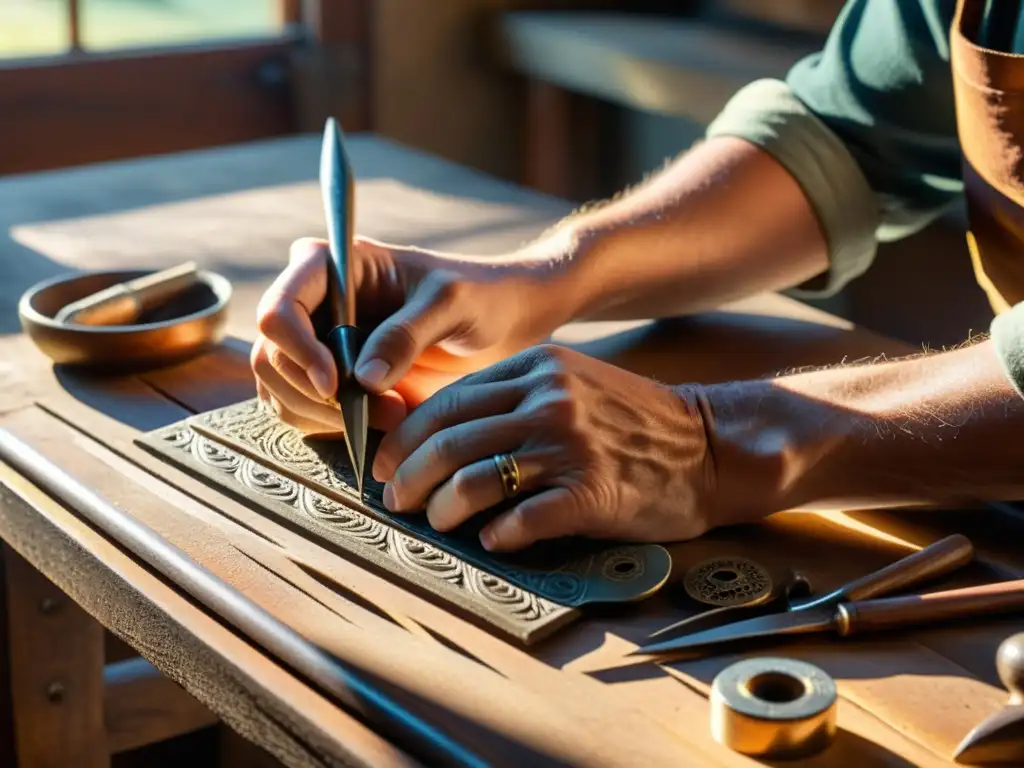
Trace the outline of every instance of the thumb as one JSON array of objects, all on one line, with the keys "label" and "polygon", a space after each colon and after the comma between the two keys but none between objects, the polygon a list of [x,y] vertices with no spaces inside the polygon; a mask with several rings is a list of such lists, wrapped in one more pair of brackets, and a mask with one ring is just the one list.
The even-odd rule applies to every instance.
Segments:
[{"label": "thumb", "polygon": [[458,284],[454,282],[445,282],[438,284],[424,283],[401,308],[377,327],[366,341],[357,362],[355,373],[361,384],[369,390],[380,393],[393,388],[406,374],[419,357],[430,347],[448,337],[464,324],[464,312],[461,302],[451,301],[451,294]]}]

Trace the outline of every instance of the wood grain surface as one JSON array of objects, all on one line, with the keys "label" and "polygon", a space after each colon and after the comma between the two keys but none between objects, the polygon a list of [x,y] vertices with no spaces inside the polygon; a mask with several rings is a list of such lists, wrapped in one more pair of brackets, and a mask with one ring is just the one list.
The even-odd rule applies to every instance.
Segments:
[{"label": "wood grain surface", "polygon": [[[89,378],[50,369],[9,324],[0,338],[0,424],[133,515],[318,645],[357,664],[434,722],[498,764],[560,762],[581,765],[758,765],[715,744],[707,729],[707,697],[713,675],[743,654],[711,656],[664,665],[636,664],[622,657],[650,633],[688,613],[675,581],[654,599],[630,608],[595,612],[535,647],[526,650],[328,549],[299,531],[243,505],[144,451],[134,443],[139,434],[253,394],[245,353],[253,335],[255,301],[285,260],[289,239],[322,232],[315,192],[316,137],[0,183],[0,222],[14,239],[0,239],[0,260],[16,265],[0,292],[0,311],[13,305],[26,280],[67,268],[176,264],[184,254],[231,276],[237,290],[230,323],[234,339],[204,359],[130,379]],[[0,537],[83,607],[242,734],[290,765],[410,765],[415,759],[208,614],[66,509],[0,465]],[[993,667],[997,644],[1024,624],[1014,617],[949,628],[933,628],[842,640],[815,638],[773,647],[770,652],[814,662],[838,679],[840,735],[834,747],[799,766],[944,766],[962,736],[1006,701]],[[906,352],[905,348],[780,297],[759,297],[701,317],[658,323],[577,325],[560,332],[559,340],[664,381],[715,380],[770,374],[790,367]],[[808,573],[818,592],[836,587],[961,527],[973,538],[981,562],[940,586],[962,586],[1024,572],[1024,559],[1007,542],[1021,524],[967,509],[955,512],[783,513],[758,526],[724,530],[670,548],[679,578],[688,565],[722,553],[753,558],[772,568],[795,566]],[[373,236],[483,254],[513,247],[569,210],[565,205],[365,136],[350,145],[360,182],[360,231]]]}]

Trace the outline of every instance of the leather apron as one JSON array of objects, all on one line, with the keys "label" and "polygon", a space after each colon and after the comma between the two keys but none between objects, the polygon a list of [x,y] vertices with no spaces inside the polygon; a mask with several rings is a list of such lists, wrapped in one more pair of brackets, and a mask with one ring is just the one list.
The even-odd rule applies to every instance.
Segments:
[{"label": "leather apron", "polygon": [[963,155],[964,184],[969,226],[967,238],[977,279],[998,315],[1024,299],[1024,56],[988,50],[978,44],[986,0],[959,0],[950,36],[950,47],[959,139]]}]

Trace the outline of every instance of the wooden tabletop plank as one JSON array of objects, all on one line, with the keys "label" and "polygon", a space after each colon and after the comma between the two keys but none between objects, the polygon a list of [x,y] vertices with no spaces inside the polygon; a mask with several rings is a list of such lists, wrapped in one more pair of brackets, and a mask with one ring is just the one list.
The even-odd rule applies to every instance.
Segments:
[{"label": "wooden tabletop plank", "polygon": [[[520,652],[475,627],[333,555],[313,543],[220,496],[217,492],[141,452],[130,443],[137,431],[109,417],[103,417],[68,397],[58,401],[46,401],[43,406],[91,433],[100,434],[113,449],[193,496],[217,507],[220,515],[240,522],[249,530],[258,529],[262,536],[286,548],[291,560],[370,600],[389,617],[402,616],[424,625],[456,647],[507,675],[536,684],[552,684],[551,679],[527,672]],[[885,701],[905,685],[896,675],[901,669],[911,674],[925,668],[931,676],[942,674],[958,681],[964,671],[934,658],[916,643],[905,643],[887,654],[873,640],[862,644],[832,646],[818,662],[841,678],[851,653],[864,652],[880,676],[891,678],[891,685],[869,689],[867,699],[857,697],[859,683],[855,678],[844,692],[848,704],[860,701],[865,706],[842,710],[850,732],[872,737],[873,749],[854,739],[862,756],[872,749],[888,755],[913,756],[916,765],[929,763],[920,750],[895,734],[876,716],[866,715],[875,701],[871,695]],[[803,563],[814,562],[809,550],[826,550],[829,561],[838,554],[848,568],[824,573],[819,568],[812,574],[823,591],[868,569],[890,562],[910,550],[896,541],[867,539],[858,543],[843,535],[844,527],[821,519],[814,526],[798,525],[799,515],[781,516],[765,526],[733,543],[731,551],[764,559],[765,552],[778,552]],[[617,652],[629,649],[643,625],[630,620],[594,620],[576,634],[566,633],[536,652],[556,667],[584,674],[601,663],[602,653],[590,653],[591,637],[601,637],[598,650],[612,650],[612,664],[616,660],[616,643],[608,643],[609,637],[622,637]],[[647,674],[634,679],[613,679],[616,695],[644,703],[651,715],[671,722],[705,716],[704,698],[692,699],[690,687],[659,691],[660,695],[652,700],[646,689],[665,684],[666,676]],[[729,539],[718,534],[674,548],[681,562],[693,562],[720,550]],[[717,669],[733,657],[722,657],[697,666],[700,677],[685,668],[679,672],[691,682],[702,681],[704,694],[710,679],[708,669]],[[976,693],[970,678],[963,678],[976,703],[993,708],[1001,705],[1001,694],[995,702],[987,686]],[[879,749],[888,741],[899,744],[899,750]],[[168,422],[175,420],[176,413],[167,413]],[[801,647],[792,653],[805,654],[808,650]],[[872,763],[883,759],[875,754]],[[832,581],[821,582],[823,574]],[[949,717],[940,721],[949,726]]]},{"label": "wooden tabletop plank", "polygon": [[[571,756],[598,765],[691,761],[711,765],[757,764],[715,745],[706,729],[708,683],[731,656],[626,673],[619,658],[650,631],[680,615],[667,594],[624,612],[592,616],[528,653],[230,499],[136,447],[133,437],[188,414],[250,397],[253,385],[246,361],[257,299],[285,261],[290,240],[324,233],[315,179],[318,139],[300,139],[0,181],[0,260],[18,265],[0,287],[0,410],[2,420],[163,534],[324,647],[355,656],[385,675],[401,671],[418,696],[453,709],[445,722],[473,740],[479,737],[461,715],[479,713],[492,738],[515,737],[542,750],[560,750],[555,737],[579,742]],[[405,756],[168,586],[64,508],[55,504],[5,468],[0,468],[0,491],[12,512],[0,518],[0,535],[81,604],[243,733],[293,764],[317,764],[343,756],[364,765],[406,764]],[[66,269],[169,266],[190,257],[229,276],[236,288],[225,347],[192,363],[135,377],[90,379],[53,370],[17,331],[10,311],[29,281]],[[1010,620],[971,628],[920,631],[874,639],[786,646],[785,653],[815,660],[838,677],[842,694],[839,745],[806,765],[943,765],[957,736],[1004,701],[990,664],[999,639],[1019,625]],[[653,323],[571,325],[555,339],[662,381],[713,381],[774,374],[787,368],[906,353],[909,349],[780,296],[761,296],[694,318]],[[350,146],[359,179],[359,231],[374,237],[484,255],[514,248],[568,212],[568,205],[369,137],[353,137]],[[760,526],[718,532],[671,548],[678,567],[726,549],[767,561],[782,558],[810,569],[820,590],[889,562],[961,524],[971,526],[972,538],[1008,572],[1024,568],[1024,560],[974,516],[785,513]],[[471,679],[438,683],[413,661]]]}]

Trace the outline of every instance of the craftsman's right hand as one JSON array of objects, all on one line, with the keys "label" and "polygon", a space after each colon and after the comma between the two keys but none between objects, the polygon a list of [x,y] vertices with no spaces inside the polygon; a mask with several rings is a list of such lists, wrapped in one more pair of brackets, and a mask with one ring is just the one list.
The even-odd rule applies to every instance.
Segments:
[{"label": "craftsman's right hand", "polygon": [[[413,248],[391,246],[357,237],[353,250],[353,275],[360,326],[372,331],[357,362],[356,376],[372,395],[369,415],[373,426],[387,431],[400,423],[407,413],[450,382],[546,339],[560,325],[569,319],[551,278],[557,269],[509,257],[498,261],[441,254]],[[310,315],[326,299],[328,248],[326,241],[302,238],[292,245],[288,266],[262,297],[258,309],[258,337],[250,357],[260,397],[271,403],[282,420],[308,434],[341,434],[344,427],[336,401],[337,371],[328,350],[316,337]]]}]

